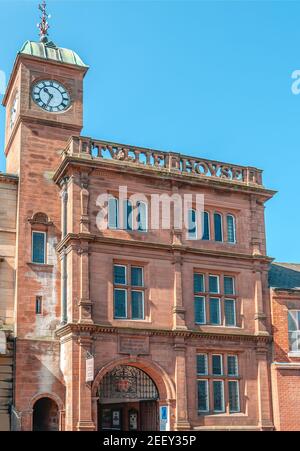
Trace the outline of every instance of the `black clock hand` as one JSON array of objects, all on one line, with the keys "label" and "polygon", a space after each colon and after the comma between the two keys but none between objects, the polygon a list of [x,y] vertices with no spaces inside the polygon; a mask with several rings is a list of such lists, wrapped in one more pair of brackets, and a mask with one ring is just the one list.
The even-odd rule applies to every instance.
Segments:
[{"label": "black clock hand", "polygon": [[48,94],[49,98],[47,103],[46,106],[48,106],[53,97],[53,94],[50,94],[48,89],[46,88],[44,88],[44,92],[46,92]]}]

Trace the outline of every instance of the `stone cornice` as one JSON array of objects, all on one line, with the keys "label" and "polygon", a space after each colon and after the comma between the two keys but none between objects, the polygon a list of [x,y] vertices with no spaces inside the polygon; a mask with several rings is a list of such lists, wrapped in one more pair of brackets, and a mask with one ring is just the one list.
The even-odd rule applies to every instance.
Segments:
[{"label": "stone cornice", "polygon": [[229,258],[238,259],[267,264],[271,263],[273,260],[271,257],[239,253],[235,252],[230,252],[202,249],[196,249],[192,247],[167,244],[163,244],[159,243],[133,240],[121,239],[81,233],[77,234],[69,234],[56,246],[57,253],[61,253],[65,249],[69,250],[70,247],[77,242],[80,248],[80,242],[98,243],[119,246],[126,246],[147,249],[154,249],[168,252],[173,254],[174,250],[183,254],[188,254],[201,255],[219,258]]},{"label": "stone cornice", "polygon": [[231,342],[238,341],[250,342],[260,346],[267,345],[272,342],[272,336],[268,335],[262,335],[262,336],[244,333],[240,333],[230,334],[189,330],[156,329],[135,329],[131,327],[116,327],[107,325],[93,324],[68,323],[68,324],[61,327],[56,330],[56,337],[62,339],[66,336],[76,336],[80,337],[81,332],[92,334],[90,335],[107,334],[111,334],[115,335],[124,334],[133,334],[146,336],[150,336],[181,337],[187,339],[191,339],[202,338],[212,340],[218,340],[222,341],[226,340]]},{"label": "stone cornice", "polygon": [[104,159],[94,159],[65,155],[60,165],[57,169],[53,177],[54,183],[59,183],[60,180],[64,175],[69,166],[88,167],[95,169],[104,169],[118,172],[119,173],[131,173],[135,175],[139,175],[151,178],[161,179],[165,180],[176,181],[182,184],[192,185],[212,188],[231,191],[241,191],[250,194],[255,194],[259,196],[263,196],[266,201],[275,195],[276,191],[267,189],[262,186],[247,185],[237,181],[234,181],[209,177],[197,177],[190,174],[183,174],[174,172],[164,172],[152,167],[134,165],[127,162],[106,160]]}]

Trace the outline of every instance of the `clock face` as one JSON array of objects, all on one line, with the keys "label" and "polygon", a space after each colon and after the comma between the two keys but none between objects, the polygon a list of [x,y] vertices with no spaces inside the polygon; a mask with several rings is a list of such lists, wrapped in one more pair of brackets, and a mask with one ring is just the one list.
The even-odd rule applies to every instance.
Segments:
[{"label": "clock face", "polygon": [[10,114],[10,128],[12,129],[14,125],[17,113],[19,101],[19,96],[18,92],[15,96],[11,109]]},{"label": "clock face", "polygon": [[46,111],[54,113],[65,111],[70,105],[70,96],[66,88],[60,83],[56,81],[50,80],[44,80],[40,81],[33,85],[32,92],[32,97],[35,103]]}]

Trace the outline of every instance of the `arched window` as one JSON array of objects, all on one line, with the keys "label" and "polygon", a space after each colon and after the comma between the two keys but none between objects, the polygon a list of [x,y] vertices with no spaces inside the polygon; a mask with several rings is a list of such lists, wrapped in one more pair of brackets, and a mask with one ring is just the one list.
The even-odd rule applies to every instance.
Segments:
[{"label": "arched window", "polygon": [[215,237],[215,241],[220,242],[224,241],[223,240],[222,220],[222,215],[218,213],[215,213],[214,216],[214,227]]},{"label": "arched window", "polygon": [[147,205],[145,202],[139,201],[137,203],[138,214],[137,215],[137,230],[139,231],[146,232],[148,228],[148,212]]},{"label": "arched window", "polygon": [[108,228],[111,229],[117,229],[119,225],[118,216],[119,204],[118,199],[112,196],[110,196],[108,202]]},{"label": "arched window", "polygon": [[197,218],[196,214],[196,210],[192,209],[191,208],[188,212],[188,239],[191,240],[196,240],[197,238],[197,223],[196,218]]},{"label": "arched window", "polygon": [[228,243],[236,243],[236,232],[235,217],[232,215],[227,215],[227,239]]},{"label": "arched window", "polygon": [[203,217],[202,228],[203,229],[202,240],[210,240],[210,220],[209,213],[205,211],[204,210],[202,217]]}]

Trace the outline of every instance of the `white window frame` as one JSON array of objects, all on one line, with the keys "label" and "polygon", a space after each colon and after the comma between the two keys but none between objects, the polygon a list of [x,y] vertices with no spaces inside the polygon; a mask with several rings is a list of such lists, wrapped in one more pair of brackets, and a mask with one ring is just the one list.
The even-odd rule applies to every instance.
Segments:
[{"label": "white window frame", "polygon": [[[209,294],[221,295],[220,294],[220,276],[215,274],[209,274],[208,279],[208,290]],[[218,291],[216,292],[211,292],[210,289],[210,277],[216,277],[218,282],[217,284],[218,286]]]},{"label": "white window frame", "polygon": [[[224,296],[228,297],[229,296],[235,296],[236,294],[236,289],[235,276],[228,275],[224,275],[223,279],[224,295]],[[226,294],[225,291],[225,278],[232,279],[233,283],[233,293],[229,294]]]},{"label": "white window frame", "polygon": [[[215,353],[214,352],[211,356],[211,368],[212,376],[215,377],[220,377],[224,376],[224,372],[223,359],[223,354]],[[213,371],[213,357],[216,356],[220,357],[221,365],[221,374],[214,374]]]},{"label": "white window frame", "polygon": [[[210,410],[210,406],[209,386],[208,379],[199,378],[201,379],[197,379],[197,396],[198,394],[198,382],[205,382],[206,387],[206,391],[207,397],[206,396],[207,402],[207,408],[206,410],[202,409],[199,409],[199,400],[197,399],[198,414],[199,413],[208,413]],[[198,399],[198,396],[197,397]]]},{"label": "white window frame", "polygon": [[[229,413],[239,413],[240,411],[240,385],[239,380],[229,379],[227,380],[228,384],[228,405]],[[237,389],[238,397],[238,409],[236,410],[231,410],[230,407],[230,403],[229,386],[229,382],[235,382],[233,383],[237,384],[238,390]]]},{"label": "white window frame", "polygon": [[[203,285],[203,289],[202,294],[203,293],[207,292],[205,290],[206,286],[205,279],[205,274],[195,271],[194,272],[194,277],[195,275],[202,276]],[[196,293],[200,293],[202,292],[196,292],[194,289],[194,294]],[[193,281],[194,283],[194,280]]]},{"label": "white window frame", "polygon": [[[207,297],[203,296],[194,295],[194,303],[196,303],[196,298],[199,298],[203,300],[204,306],[204,322],[202,322],[196,321],[196,316],[195,319],[195,324],[199,325],[203,325],[206,324],[206,298]],[[195,304],[194,306],[194,312],[195,310]]]},{"label": "white window frame", "polygon": [[[230,378],[234,377],[238,377],[239,375],[239,362],[238,355],[234,354],[227,354],[227,376]],[[237,374],[233,375],[234,374],[229,374],[228,371],[228,358],[230,357],[234,357],[236,361]]]},{"label": "white window frame", "polygon": [[[107,207],[108,220],[107,224],[108,226],[108,230],[118,230],[119,228],[119,200],[116,196],[112,195],[110,195],[110,196],[108,199],[108,209]],[[116,202],[116,225],[114,226],[110,226],[110,213],[109,202],[113,200],[117,201]]]},{"label": "white window frame", "polygon": [[113,270],[115,266],[116,267],[124,267],[125,269],[125,281],[124,285],[123,283],[115,283],[114,274],[114,270],[113,273],[113,284],[115,288],[115,285],[126,286],[128,286],[127,273],[127,267],[126,265],[118,264],[113,264]]},{"label": "white window frame", "polygon": [[[208,211],[204,211],[203,218],[203,222],[202,227],[203,225],[202,241],[210,241],[211,239],[211,234],[210,213]],[[205,225],[204,218],[204,214],[207,214],[208,216],[208,238],[207,240],[203,240],[204,231]]]},{"label": "white window frame", "polygon": [[[32,242],[31,259],[32,263],[37,264],[43,265],[47,264],[47,233],[42,231],[41,231],[36,230],[32,231]],[[44,262],[42,263],[38,262],[34,262],[33,259],[33,246],[34,242],[33,238],[34,234],[43,234],[44,236]]]},{"label": "white window frame", "polygon": [[[223,214],[219,212],[215,211],[217,212],[214,212],[214,241],[218,243],[224,243],[224,239],[223,222]],[[215,215],[219,215],[221,218],[221,241],[217,241],[216,238],[215,221]]]},{"label": "white window frame", "polygon": [[[288,326],[288,332],[289,348],[289,354],[295,354],[300,355],[300,321],[298,321],[298,325],[299,329],[295,330],[290,330]],[[297,342],[298,345],[296,350],[291,348],[290,338],[289,335],[292,333],[298,333],[298,337]],[[300,313],[300,309],[288,309],[288,315],[293,312],[295,312]],[[289,322],[289,317],[288,320]]]},{"label": "white window frame", "polygon": [[193,209],[195,208],[190,208],[188,211],[188,216],[190,212],[194,212],[195,214],[195,232],[190,232],[189,227],[190,229],[190,224],[188,224],[188,226],[187,235],[189,240],[197,240],[198,238],[198,227],[197,214],[197,210]]},{"label": "white window frame", "polygon": [[[237,240],[236,239],[236,220],[235,216],[231,214],[227,214],[226,217],[226,223],[227,239],[227,243],[230,244],[236,244]],[[229,241],[228,238],[228,223],[227,218],[230,217],[233,219],[233,229],[234,241]]]},{"label": "white window frame", "polygon": [[224,380],[222,379],[223,380],[215,378],[212,381],[212,386],[213,404],[213,408],[214,406],[214,400],[215,396],[214,391],[214,382],[220,382],[222,387],[222,410],[219,410],[213,409],[214,414],[215,413],[224,413],[225,411],[225,395],[224,384]]},{"label": "white window frame", "polygon": [[[127,320],[128,318],[128,291],[126,288],[122,288],[114,287],[113,298],[113,316],[114,320]],[[116,290],[125,292],[125,317],[116,317],[115,314],[115,292]]]},{"label": "white window frame", "polygon": [[[205,368],[206,372],[204,374],[198,373],[198,366],[196,366],[197,376],[203,377],[204,376],[208,376],[209,372],[208,365],[208,355],[209,354],[205,353],[200,352],[202,353],[198,353],[196,354],[196,358],[197,360],[198,356],[204,356],[205,358]],[[196,359],[196,363],[197,365],[197,361]]]},{"label": "white window frame", "polygon": [[[140,286],[132,285],[132,280],[130,280],[130,284],[131,288],[134,287],[144,288],[144,268],[143,266],[131,265],[130,270],[131,268],[131,272],[132,272],[132,268],[137,268],[142,270],[142,285]],[[140,291],[138,290],[133,290],[136,291]]]},{"label": "white window frame", "polygon": [[137,220],[136,223],[136,230],[141,233],[145,233],[148,232],[149,227],[148,220],[148,201],[147,203],[143,201],[139,201],[136,203],[140,205],[136,205],[137,211],[137,215],[140,215],[139,208],[141,204],[145,205],[145,222],[146,227],[144,230],[140,230],[138,227],[139,224]]},{"label": "white window frame", "polygon": [[[213,326],[221,326],[222,324],[221,307],[221,301],[220,297],[209,296],[209,302],[211,302],[212,299],[218,300],[218,304],[219,318],[219,323],[212,323],[211,319],[211,315],[209,315],[209,320],[209,324]],[[209,314],[211,313],[210,307],[210,303],[209,305]]]},{"label": "white window frame", "polygon": [[[145,314],[144,309],[145,311],[144,304],[144,290],[132,289],[131,290],[131,316],[130,320],[137,321],[144,321],[145,317]],[[137,292],[142,293],[142,318],[134,318],[132,315],[132,292]]]},{"label": "white window frame", "polygon": [[[236,319],[236,299],[234,299],[226,297],[225,299],[224,297],[224,323],[226,327],[236,327],[237,324]],[[225,307],[226,301],[233,301],[234,309],[234,323],[235,324],[231,325],[226,324],[226,311]]]}]

